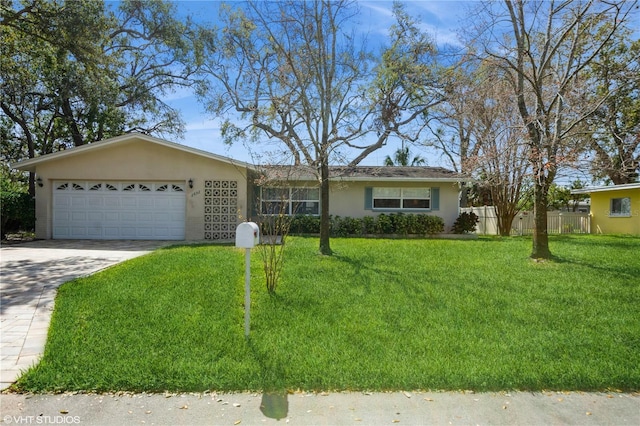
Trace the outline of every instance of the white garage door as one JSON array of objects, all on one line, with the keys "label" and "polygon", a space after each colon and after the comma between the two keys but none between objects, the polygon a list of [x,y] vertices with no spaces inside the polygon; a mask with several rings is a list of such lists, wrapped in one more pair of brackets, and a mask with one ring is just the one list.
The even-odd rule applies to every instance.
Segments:
[{"label": "white garage door", "polygon": [[112,182],[56,181],[53,187],[53,239],[134,239],[157,240],[183,240],[185,235],[185,196],[184,183],[170,182]]}]

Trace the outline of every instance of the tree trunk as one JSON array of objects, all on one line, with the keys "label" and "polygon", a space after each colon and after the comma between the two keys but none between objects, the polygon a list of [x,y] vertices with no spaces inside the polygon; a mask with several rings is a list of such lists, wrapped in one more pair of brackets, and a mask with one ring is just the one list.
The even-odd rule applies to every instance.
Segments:
[{"label": "tree trunk", "polygon": [[466,183],[460,183],[460,199],[459,206],[460,208],[464,208],[469,207],[468,204],[468,198],[469,188]]},{"label": "tree trunk", "polygon": [[65,120],[68,124],[72,139],[75,147],[78,147],[84,145],[84,139],[82,135],[79,127],[74,118],[73,113],[73,109],[68,98],[64,98],[62,104],[62,109],[65,115]]},{"label": "tree trunk", "polygon": [[322,159],[320,168],[321,176],[320,199],[320,207],[321,211],[320,224],[320,254],[325,255],[331,255],[332,251],[330,247],[330,227],[329,204],[329,167],[327,159]]},{"label": "tree trunk", "polygon": [[543,182],[536,180],[534,187],[534,228],[531,258],[538,259],[551,259],[551,253],[549,249],[547,226],[547,197],[546,195],[547,191]]},{"label": "tree trunk", "polygon": [[511,228],[513,220],[515,215],[509,212],[498,212],[497,218],[497,222],[498,230],[500,236],[511,236]]}]

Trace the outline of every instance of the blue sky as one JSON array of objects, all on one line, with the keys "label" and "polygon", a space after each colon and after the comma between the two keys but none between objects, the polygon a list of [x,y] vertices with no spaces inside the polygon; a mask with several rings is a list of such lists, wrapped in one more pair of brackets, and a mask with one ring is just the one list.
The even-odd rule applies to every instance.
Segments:
[{"label": "blue sky", "polygon": [[[205,111],[204,108],[188,90],[181,90],[166,97],[167,103],[180,111],[186,124],[186,131],[184,139],[175,141],[185,145],[248,162],[259,162],[259,159],[252,158],[247,149],[240,142],[230,147],[225,145],[221,141],[219,130],[220,120]],[[459,26],[460,19],[467,7],[473,6],[474,1],[406,1],[407,9],[412,16],[419,17],[425,30],[433,36],[438,44],[457,44],[456,31]],[[371,40],[379,40],[387,35],[388,29],[394,22],[392,11],[393,1],[370,1],[358,1],[361,13],[359,29]],[[217,11],[221,2],[200,0],[175,0],[180,15],[190,15],[200,22],[212,23],[216,21]],[[393,154],[400,144],[400,140],[391,140],[387,146],[371,154],[361,165],[382,165],[386,156]],[[427,160],[427,166],[448,166],[437,152],[411,146],[412,155],[419,155]],[[252,149],[259,150],[258,146],[252,145]],[[273,144],[265,149],[274,149]]]}]

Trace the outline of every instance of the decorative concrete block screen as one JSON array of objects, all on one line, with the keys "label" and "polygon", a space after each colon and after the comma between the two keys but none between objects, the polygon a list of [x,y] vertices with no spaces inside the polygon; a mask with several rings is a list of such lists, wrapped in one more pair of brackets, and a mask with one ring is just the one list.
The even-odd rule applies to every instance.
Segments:
[{"label": "decorative concrete block screen", "polygon": [[234,180],[206,180],[204,194],[204,215],[205,239],[212,240],[222,240],[235,239],[235,232],[237,221],[238,189],[238,182]]}]

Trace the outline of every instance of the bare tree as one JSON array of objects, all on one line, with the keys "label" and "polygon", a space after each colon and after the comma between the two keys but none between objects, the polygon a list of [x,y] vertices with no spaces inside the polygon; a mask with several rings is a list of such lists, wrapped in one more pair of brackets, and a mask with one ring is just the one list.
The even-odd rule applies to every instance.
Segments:
[{"label": "bare tree", "polygon": [[486,20],[479,20],[473,38],[478,54],[491,59],[503,71],[512,95],[516,101],[519,115],[527,131],[528,158],[533,174],[535,228],[531,258],[551,258],[547,230],[547,194],[560,166],[571,161],[577,151],[575,130],[607,97],[586,99],[583,92],[588,89],[583,83],[587,67],[608,44],[631,16],[638,2],[554,1],[505,0],[501,3],[486,2],[483,9]]},{"label": "bare tree", "polygon": [[[423,145],[432,147],[441,152],[449,166],[455,171],[470,176],[474,173],[474,160],[478,155],[480,145],[476,143],[475,134],[477,117],[474,108],[484,102],[483,96],[477,89],[483,84],[475,63],[464,56],[450,71],[450,78],[447,85],[445,101],[438,105],[432,112],[434,119],[427,123],[430,133]],[[462,182],[460,207],[468,207],[468,192],[470,188]]]},{"label": "bare tree", "polygon": [[521,206],[525,180],[529,173],[529,165],[527,157],[526,132],[519,119],[515,103],[509,91],[508,83],[500,74],[499,69],[486,62],[478,71],[478,84],[476,91],[479,96],[470,106],[474,126],[472,132],[475,143],[475,155],[467,157],[467,167],[473,169],[475,175],[479,177],[480,185],[489,191],[492,202],[496,209],[498,230],[501,236],[510,236],[511,225]]},{"label": "bare tree", "polygon": [[289,0],[277,2],[251,1],[239,9],[222,8],[223,27],[218,31],[211,31],[205,38],[208,50],[206,71],[210,81],[200,92],[212,113],[227,115],[221,131],[226,143],[238,140],[260,141],[263,137],[280,142],[291,156],[294,165],[306,164],[316,172],[320,190],[320,253],[331,254],[329,238],[329,165],[340,149],[351,149],[359,152],[349,165],[356,165],[372,152],[384,146],[389,137],[395,134],[405,138],[415,137],[416,128],[410,128],[438,98],[432,89],[431,78],[434,74],[427,65],[433,52],[433,47],[399,6],[396,10],[398,24],[392,35],[392,46],[384,52],[379,66],[366,49],[357,47],[357,37],[349,31],[357,14],[354,2],[345,0],[336,1],[318,0],[301,2]]}]

